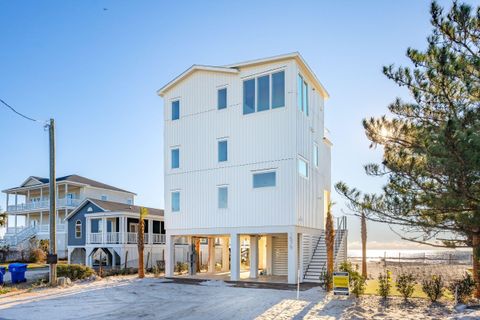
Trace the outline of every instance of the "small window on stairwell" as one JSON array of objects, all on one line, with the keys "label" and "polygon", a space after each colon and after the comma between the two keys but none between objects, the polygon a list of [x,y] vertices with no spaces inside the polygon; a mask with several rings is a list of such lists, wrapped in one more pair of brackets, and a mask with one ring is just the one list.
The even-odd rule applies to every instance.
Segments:
[{"label": "small window on stairwell", "polygon": [[102,195],[101,198],[102,201],[107,201],[107,196],[106,195]]},{"label": "small window on stairwell", "polygon": [[82,237],[82,222],[79,220],[78,219],[75,223],[75,238],[79,239],[80,238]]}]

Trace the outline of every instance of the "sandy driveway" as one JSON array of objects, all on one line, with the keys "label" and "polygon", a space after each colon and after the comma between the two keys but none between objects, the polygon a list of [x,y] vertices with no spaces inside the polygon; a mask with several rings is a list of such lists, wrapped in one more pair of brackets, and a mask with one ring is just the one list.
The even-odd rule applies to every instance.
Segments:
[{"label": "sandy driveway", "polygon": [[108,278],[99,281],[79,283],[67,288],[42,289],[31,292],[9,294],[0,298],[0,319],[100,319],[104,320],[113,319],[255,319],[373,319],[460,319],[471,320],[480,318],[480,312],[457,313],[449,307],[432,308],[426,300],[419,300],[406,307],[401,300],[392,299],[389,307],[382,307],[378,297],[364,297],[356,301],[352,298],[325,296],[324,292],[317,287],[300,292],[300,299],[296,301],[296,292],[287,290],[242,288],[232,287],[222,281],[207,281],[200,285],[175,283],[168,280],[152,278],[138,279],[134,276]]},{"label": "sandy driveway", "polygon": [[[309,310],[318,315],[318,310],[312,310],[316,304],[311,302],[322,300],[325,294],[316,288],[301,292],[301,300],[296,301],[296,291],[263,289],[233,288],[222,282],[210,282],[205,285],[198,285],[178,284],[162,279],[148,278],[141,280],[131,277],[115,277],[89,283],[77,284],[68,288],[47,289],[0,298],[0,319],[104,319],[132,319],[136,318],[147,319],[252,319],[258,317],[265,319],[276,319],[281,318],[290,319],[296,316],[308,316]],[[329,316],[338,317],[337,310],[328,310]]]}]

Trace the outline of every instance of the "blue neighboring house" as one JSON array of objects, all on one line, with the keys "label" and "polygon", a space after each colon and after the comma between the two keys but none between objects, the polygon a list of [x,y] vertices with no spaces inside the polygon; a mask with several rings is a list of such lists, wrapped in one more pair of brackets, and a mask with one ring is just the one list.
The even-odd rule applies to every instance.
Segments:
[{"label": "blue neighboring house", "polygon": [[[115,267],[138,267],[138,251],[137,246],[140,206],[88,198],[84,200],[81,204],[66,217],[68,225],[68,262],[93,266],[102,261],[103,265]],[[145,219],[144,260],[147,267],[164,260],[165,238],[164,211],[160,209],[148,208],[148,214]]]}]

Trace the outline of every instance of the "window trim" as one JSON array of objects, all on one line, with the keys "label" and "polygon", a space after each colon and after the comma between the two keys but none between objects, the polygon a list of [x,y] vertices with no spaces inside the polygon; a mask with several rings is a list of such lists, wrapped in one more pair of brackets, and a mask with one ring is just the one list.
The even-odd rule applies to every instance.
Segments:
[{"label": "window trim", "polygon": [[[170,120],[172,121],[176,121],[180,119],[180,113],[181,115],[180,106],[180,99],[176,98],[171,100],[171,109],[170,107],[171,115]],[[175,102],[178,102],[178,118],[176,118],[174,119],[173,107]]]},{"label": "window trim", "polygon": [[[257,189],[272,188],[276,188],[278,184],[277,183],[277,169],[266,169],[268,170],[254,171],[252,173],[252,189]],[[274,185],[265,186],[255,187],[255,182],[254,184],[255,176],[256,175],[262,174],[266,174],[269,173],[274,173],[275,175],[275,181]]]},{"label": "window trim", "polygon": [[[180,169],[180,146],[172,146],[174,147],[170,147],[170,169],[173,170]],[[174,167],[173,164],[173,153],[175,150],[178,151],[178,167]]]},{"label": "window trim", "polygon": [[[170,204],[172,214],[173,212],[178,213],[181,211],[181,191],[179,190],[172,190],[171,193],[171,197],[170,199],[171,203]],[[178,210],[174,210],[173,201],[173,194],[178,194]]]},{"label": "window trim", "polygon": [[[222,210],[227,210],[229,207],[229,185],[217,185],[217,209]],[[226,206],[224,207],[220,207],[220,190],[222,189],[226,189]]]},{"label": "window trim", "polygon": [[[220,86],[222,87],[217,87],[217,110],[224,110],[228,108],[228,91],[227,86]],[[225,106],[221,108],[220,107],[220,99],[219,95],[221,90],[225,90]]]},{"label": "window trim", "polygon": [[[297,171],[298,175],[302,177],[303,178],[308,180],[310,175],[309,165],[309,161],[307,160],[303,157],[299,155],[298,154],[297,161]],[[299,165],[300,161],[304,162],[306,166],[306,176],[304,176],[301,172],[300,174]]]},{"label": "window trim", "polygon": [[[229,147],[229,139],[227,138],[218,138],[217,141],[217,163],[228,163],[229,159],[229,155],[228,151]],[[226,142],[226,160],[220,160],[220,143],[222,142]]]},{"label": "window trim", "polygon": [[[75,223],[75,239],[81,239],[82,237],[82,221],[80,220],[76,220]],[[80,235],[78,237],[77,234],[79,231]],[[81,229],[77,230],[77,228],[78,227]]]}]

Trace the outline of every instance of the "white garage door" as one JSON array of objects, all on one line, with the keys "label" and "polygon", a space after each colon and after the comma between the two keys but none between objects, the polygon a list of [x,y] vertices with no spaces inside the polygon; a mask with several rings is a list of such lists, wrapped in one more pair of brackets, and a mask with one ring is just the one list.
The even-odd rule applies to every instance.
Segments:
[{"label": "white garage door", "polygon": [[281,275],[283,276],[288,275],[288,240],[286,236],[279,237],[275,236],[272,239],[273,248],[272,249],[272,269],[273,275]]}]

